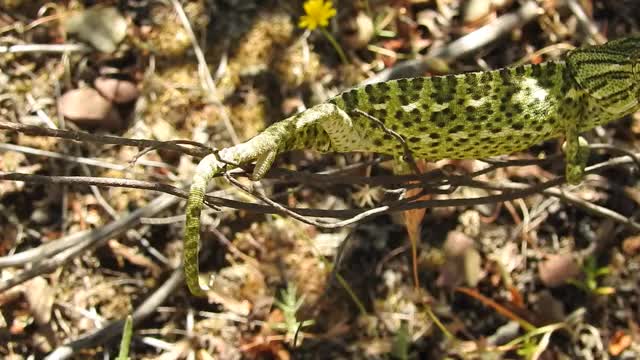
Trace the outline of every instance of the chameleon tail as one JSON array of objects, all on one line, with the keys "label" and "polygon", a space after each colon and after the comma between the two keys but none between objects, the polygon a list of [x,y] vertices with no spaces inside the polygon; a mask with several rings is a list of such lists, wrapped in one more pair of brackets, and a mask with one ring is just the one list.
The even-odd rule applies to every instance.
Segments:
[{"label": "chameleon tail", "polygon": [[215,154],[210,154],[201,160],[197,167],[190,189],[186,207],[186,218],[183,255],[183,263],[186,283],[191,293],[196,296],[204,296],[209,287],[200,285],[199,276],[199,261],[198,256],[200,240],[200,216],[203,204],[204,196],[209,181],[224,169],[225,164],[219,161]]}]

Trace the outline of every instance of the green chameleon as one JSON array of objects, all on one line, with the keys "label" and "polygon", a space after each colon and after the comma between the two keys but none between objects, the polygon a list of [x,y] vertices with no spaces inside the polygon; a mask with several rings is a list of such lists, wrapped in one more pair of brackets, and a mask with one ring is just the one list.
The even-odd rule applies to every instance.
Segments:
[{"label": "green chameleon", "polygon": [[272,125],[248,141],[219,151],[202,159],[196,169],[187,204],[184,244],[184,265],[187,284],[193,295],[203,295],[207,288],[199,282],[198,254],[201,210],[205,191],[210,179],[235,166],[256,160],[253,176],[257,180],[267,172],[278,153],[298,149],[310,149],[322,152],[371,152],[402,157],[409,150],[413,157],[432,160],[444,159],[473,159],[512,153],[552,138],[565,137],[566,179],[571,183],[580,183],[589,155],[588,145],[579,133],[620,118],[640,109],[640,35],[608,42],[604,45],[580,48],[569,53],[564,61],[527,65],[488,71],[442,76],[402,79],[367,85],[346,91],[328,101]]}]

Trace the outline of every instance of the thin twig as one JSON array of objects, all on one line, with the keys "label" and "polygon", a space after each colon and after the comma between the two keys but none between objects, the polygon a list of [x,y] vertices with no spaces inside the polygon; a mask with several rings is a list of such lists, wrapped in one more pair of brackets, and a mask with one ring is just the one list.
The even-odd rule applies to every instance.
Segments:
[{"label": "thin twig", "polygon": [[91,48],[83,44],[17,44],[19,45],[0,46],[0,54],[11,53],[67,53],[74,52],[87,53],[92,51]]},{"label": "thin twig", "polygon": [[165,194],[156,198],[144,207],[139,209],[87,234],[83,237],[82,241],[60,252],[54,256],[41,260],[31,268],[20,272],[10,278],[0,280],[0,292],[6,291],[12,287],[17,285],[37,276],[54,271],[58,267],[66,263],[71,259],[78,256],[91,249],[102,245],[109,239],[115,237],[140,223],[140,218],[153,216],[177,203],[178,199],[173,196]]},{"label": "thin twig", "polygon": [[367,80],[365,84],[371,84],[404,77],[413,77],[423,75],[429,68],[429,59],[436,58],[444,59],[446,61],[452,61],[474,52],[519,28],[536,18],[543,12],[535,0],[527,0],[519,9],[512,13],[505,14],[484,26],[472,32],[449,43],[446,46],[432,50],[427,56],[398,63],[392,67],[382,71]]},{"label": "thin twig", "polygon": [[54,137],[82,142],[92,142],[104,144],[111,144],[129,146],[141,148],[151,147],[179,152],[197,157],[203,157],[211,153],[212,150],[201,144],[191,142],[199,147],[192,148],[179,145],[173,142],[167,142],[144,139],[130,139],[117,136],[92,134],[84,131],[54,129],[8,122],[0,121],[0,130],[11,130],[20,132],[32,136],[43,136]]},{"label": "thin twig", "polygon": [[[53,158],[69,162],[97,167],[119,171],[140,175],[144,175],[161,180],[167,180],[166,176],[158,174],[154,172],[148,173],[131,169],[129,164],[125,165],[117,164],[102,160],[76,156],[23,146],[6,143],[0,143],[0,151],[13,151],[31,155]],[[147,164],[147,166],[160,167],[176,171],[175,167],[168,164]]]},{"label": "thin twig", "polygon": [[[86,333],[77,339],[59,347],[49,354],[45,359],[48,360],[61,360],[70,358],[76,352],[80,349],[94,347],[104,344],[121,334],[123,328],[124,320],[113,321],[100,329],[93,330]],[[133,321],[134,325],[139,323],[148,317],[170,296],[176,293],[176,290],[183,284],[183,274],[182,267],[178,267],[173,272],[169,278],[144,301],[133,313]]]}]

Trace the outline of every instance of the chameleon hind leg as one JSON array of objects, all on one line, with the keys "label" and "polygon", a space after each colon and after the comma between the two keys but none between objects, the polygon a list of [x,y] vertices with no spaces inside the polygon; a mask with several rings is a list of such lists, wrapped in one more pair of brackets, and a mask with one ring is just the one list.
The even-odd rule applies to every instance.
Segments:
[{"label": "chameleon hind leg", "polygon": [[230,148],[223,149],[218,154],[210,154],[200,161],[195,171],[189,193],[186,209],[185,232],[183,242],[183,264],[186,284],[191,293],[196,296],[205,296],[209,286],[201,283],[199,275],[200,220],[204,197],[208,183],[212,178],[221,174],[230,166],[228,162],[237,163],[244,163],[257,159],[257,163],[253,177],[262,177],[271,166],[280,143],[276,137],[258,137],[247,142]]},{"label": "chameleon hind leg", "polygon": [[[208,182],[214,177],[219,175],[231,167],[257,160],[252,177],[254,180],[258,180],[266,174],[279,152],[304,147],[322,151],[344,151],[353,149],[353,145],[363,141],[358,135],[353,132],[351,118],[334,104],[322,104],[311,108],[297,115],[272,125],[259,135],[245,142],[232,147],[223,149],[216,154],[211,154],[202,159],[196,169],[190,190],[186,208],[186,215],[183,257],[183,263],[185,274],[185,280],[191,293],[196,296],[204,296],[209,286],[200,282],[198,257],[200,242],[200,218],[204,197]],[[317,126],[323,129],[328,135],[330,143],[314,143],[298,134],[304,134],[303,129],[309,126]],[[313,146],[305,146],[308,142]]]}]

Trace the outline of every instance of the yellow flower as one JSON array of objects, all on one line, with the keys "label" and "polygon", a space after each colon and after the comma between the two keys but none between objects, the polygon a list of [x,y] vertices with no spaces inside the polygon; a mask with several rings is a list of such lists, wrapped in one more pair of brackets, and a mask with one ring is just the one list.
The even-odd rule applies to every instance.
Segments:
[{"label": "yellow flower", "polygon": [[330,1],[324,2],[324,0],[308,0],[303,4],[306,15],[301,16],[298,26],[301,28],[306,28],[310,30],[315,30],[318,26],[323,27],[328,26],[328,20],[332,17],[336,15],[336,9],[332,7],[332,2]]}]

